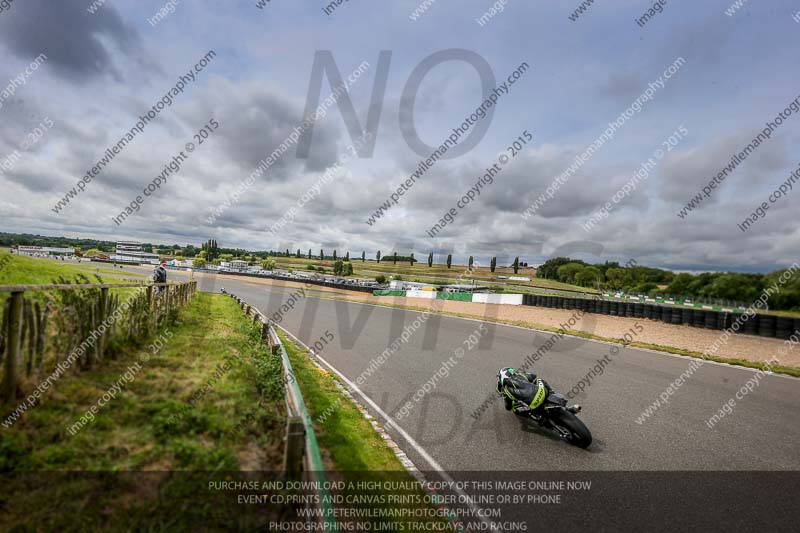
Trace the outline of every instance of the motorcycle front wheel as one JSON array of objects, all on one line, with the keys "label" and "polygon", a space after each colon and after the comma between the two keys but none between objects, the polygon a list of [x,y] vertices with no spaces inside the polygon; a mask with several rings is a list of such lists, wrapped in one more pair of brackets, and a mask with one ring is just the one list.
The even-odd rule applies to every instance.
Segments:
[{"label": "motorcycle front wheel", "polygon": [[592,437],[590,432],[580,419],[572,413],[563,409],[559,409],[549,414],[550,422],[555,428],[569,443],[582,448],[586,448],[592,443]]}]

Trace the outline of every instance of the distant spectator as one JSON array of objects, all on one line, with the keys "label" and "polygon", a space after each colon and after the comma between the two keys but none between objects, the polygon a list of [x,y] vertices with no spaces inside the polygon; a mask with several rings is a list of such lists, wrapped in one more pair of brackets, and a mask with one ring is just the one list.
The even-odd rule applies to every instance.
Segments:
[{"label": "distant spectator", "polygon": [[[159,266],[156,267],[153,274],[153,283],[167,283],[167,278],[166,261],[162,260]],[[165,287],[156,287],[156,292],[161,292]]]}]

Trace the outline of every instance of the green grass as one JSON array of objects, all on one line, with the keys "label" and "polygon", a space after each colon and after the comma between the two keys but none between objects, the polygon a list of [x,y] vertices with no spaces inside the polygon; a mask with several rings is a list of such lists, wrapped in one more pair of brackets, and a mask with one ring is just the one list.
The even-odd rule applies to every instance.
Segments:
[{"label": "green grass", "polygon": [[[1,429],[0,470],[7,475],[0,491],[0,530],[9,530],[12,523],[36,523],[36,530],[66,530],[139,529],[190,530],[190,523],[219,528],[231,527],[246,517],[220,493],[207,490],[208,474],[194,478],[188,472],[236,472],[240,470],[279,470],[285,421],[284,391],[279,363],[259,341],[259,331],[231,299],[199,292],[190,305],[179,312],[178,323],[159,333],[165,345],[158,351],[146,346],[131,348],[96,370],[64,375],[42,400],[9,429]],[[144,353],[150,356],[131,382],[122,385],[122,390],[96,413],[95,419],[72,436],[68,430]],[[161,473],[106,477],[84,473],[144,471]],[[68,478],[53,471],[85,472]],[[52,491],[37,485],[37,480],[51,483]],[[5,405],[4,416],[14,407]]]},{"label": "green grass", "polygon": [[[120,271],[88,265],[64,262],[6,254],[0,254],[0,285],[50,284],[60,277],[64,277],[73,280],[79,275],[89,276],[93,282],[112,283],[124,283],[124,280],[117,277],[110,277],[109,274],[132,276],[136,275]],[[103,281],[97,281],[96,275]]]},{"label": "green grass", "polygon": [[[313,424],[327,470],[332,470],[341,474],[340,478],[349,481],[399,481],[412,482],[416,481],[407,471],[387,443],[374,429],[353,402],[345,396],[337,385],[337,377],[315,365],[306,351],[289,340],[283,333],[279,333],[285,347]],[[396,522],[385,521],[399,530],[409,531],[408,526],[398,526]],[[423,496],[422,488],[414,493]],[[398,522],[408,524],[406,520],[398,519]],[[386,495],[390,492],[372,491]],[[427,504],[419,503],[420,507]]]},{"label": "green grass", "polygon": [[116,277],[129,278],[138,278],[145,279],[149,277],[148,275],[140,273],[136,273],[119,269],[110,268],[105,266],[97,266],[101,263],[82,262],[78,264],[72,263],[68,265],[85,272],[93,274],[108,275]]}]

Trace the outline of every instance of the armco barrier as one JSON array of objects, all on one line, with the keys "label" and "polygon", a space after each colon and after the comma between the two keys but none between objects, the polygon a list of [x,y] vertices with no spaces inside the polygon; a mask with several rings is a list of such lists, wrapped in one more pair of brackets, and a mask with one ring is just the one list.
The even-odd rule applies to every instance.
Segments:
[{"label": "armco barrier", "polygon": [[667,323],[709,329],[720,330],[729,329],[737,319],[741,322],[738,331],[746,334],[783,339],[788,339],[795,334],[800,334],[800,318],[761,314],[757,314],[746,320],[740,319],[741,313],[724,310],[720,311],[707,307],[699,308],[692,305],[674,306],[655,303],[642,303],[637,301],[586,299],[567,297],[536,295],[522,295],[521,305],[546,307],[560,309],[578,309],[591,313],[619,316],[651,319]]},{"label": "armco barrier", "polygon": [[[239,303],[248,318],[261,325],[261,341],[268,345],[272,356],[281,358],[282,370],[286,393],[287,421],[287,428],[284,445],[283,475],[290,481],[302,481],[313,482],[319,485],[321,497],[316,503],[323,516],[330,516],[331,508],[329,491],[327,487],[323,461],[311,418],[306,406],[287,353],[271,321],[256,308],[248,304],[235,294],[227,293]],[[320,531],[335,531],[338,529],[326,527]]]}]

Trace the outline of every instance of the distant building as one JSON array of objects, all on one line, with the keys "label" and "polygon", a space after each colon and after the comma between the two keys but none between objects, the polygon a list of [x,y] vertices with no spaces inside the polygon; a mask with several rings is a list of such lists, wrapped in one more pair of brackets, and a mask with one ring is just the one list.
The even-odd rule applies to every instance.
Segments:
[{"label": "distant building", "polygon": [[356,285],[367,287],[375,287],[379,286],[379,283],[373,279],[365,278],[358,278],[354,279],[347,280]]},{"label": "distant building", "polygon": [[158,254],[146,252],[143,251],[142,244],[138,242],[128,241],[120,241],[116,243],[115,253],[111,255],[110,260],[117,262],[140,264],[157,264],[159,259]]},{"label": "distant building", "polygon": [[229,261],[221,261],[220,266],[224,269],[232,271],[243,271],[241,272],[247,271],[248,267],[248,262],[241,260],[233,260]]},{"label": "distant building", "polygon": [[39,256],[39,257],[50,256],[70,256],[75,254],[75,250],[72,248],[48,247],[36,246],[23,246],[21,245],[16,247],[16,253],[20,255]]},{"label": "distant building", "polygon": [[443,292],[459,292],[482,293],[488,293],[489,291],[488,287],[484,286],[468,284],[452,284],[450,285],[446,285],[442,287]]},{"label": "distant building", "polygon": [[393,290],[437,290],[434,286],[425,283],[404,281],[400,280],[392,280],[389,284],[389,288]]}]

